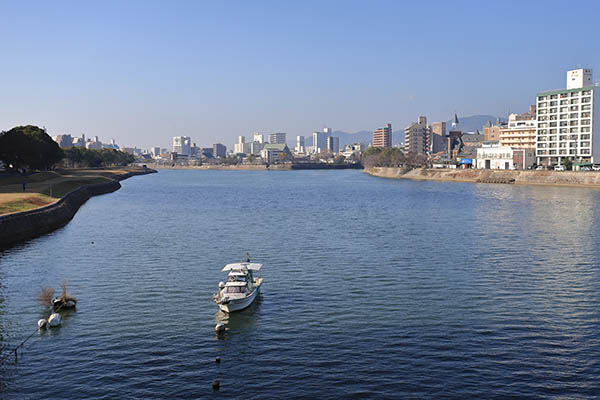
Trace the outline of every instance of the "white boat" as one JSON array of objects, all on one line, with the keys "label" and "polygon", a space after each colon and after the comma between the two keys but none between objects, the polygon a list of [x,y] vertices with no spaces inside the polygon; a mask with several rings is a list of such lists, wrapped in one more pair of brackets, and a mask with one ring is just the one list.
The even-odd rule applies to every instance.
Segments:
[{"label": "white boat", "polygon": [[259,294],[262,281],[261,277],[253,276],[262,269],[262,264],[252,263],[247,258],[247,262],[227,264],[222,270],[222,272],[228,272],[227,282],[219,282],[219,292],[213,296],[213,299],[221,311],[228,313],[242,310],[250,306]]}]

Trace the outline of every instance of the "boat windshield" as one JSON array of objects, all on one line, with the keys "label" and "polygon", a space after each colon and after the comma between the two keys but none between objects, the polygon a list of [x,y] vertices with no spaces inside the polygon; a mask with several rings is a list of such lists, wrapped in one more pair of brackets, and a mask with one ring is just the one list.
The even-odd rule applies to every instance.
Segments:
[{"label": "boat windshield", "polygon": [[244,286],[227,286],[225,289],[225,293],[245,293],[246,289],[246,287]]},{"label": "boat windshield", "polygon": [[228,276],[228,281],[231,282],[247,282],[246,275],[241,275],[233,274]]}]

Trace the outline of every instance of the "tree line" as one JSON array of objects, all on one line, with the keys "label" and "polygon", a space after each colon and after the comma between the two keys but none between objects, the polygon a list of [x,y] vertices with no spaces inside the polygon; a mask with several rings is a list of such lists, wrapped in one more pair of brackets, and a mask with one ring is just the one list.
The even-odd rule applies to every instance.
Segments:
[{"label": "tree line", "polygon": [[32,125],[14,127],[7,131],[0,132],[0,160],[7,168],[17,171],[25,172],[27,170],[49,170],[60,164],[67,167],[97,167],[119,165],[126,165],[136,160],[133,155],[112,149],[93,150],[77,147],[61,149],[55,141],[47,134],[45,130]]},{"label": "tree line", "polygon": [[364,168],[379,167],[395,167],[411,169],[428,165],[428,157],[423,154],[419,154],[411,152],[403,152],[400,148],[390,147],[385,148],[377,147],[369,147],[362,155],[362,163]]}]

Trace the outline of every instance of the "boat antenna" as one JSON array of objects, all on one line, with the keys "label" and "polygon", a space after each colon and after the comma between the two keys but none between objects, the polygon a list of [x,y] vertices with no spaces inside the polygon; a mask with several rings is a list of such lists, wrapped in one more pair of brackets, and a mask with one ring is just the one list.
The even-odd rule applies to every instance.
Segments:
[{"label": "boat antenna", "polygon": [[249,263],[250,262],[249,253],[246,253],[246,262]]}]

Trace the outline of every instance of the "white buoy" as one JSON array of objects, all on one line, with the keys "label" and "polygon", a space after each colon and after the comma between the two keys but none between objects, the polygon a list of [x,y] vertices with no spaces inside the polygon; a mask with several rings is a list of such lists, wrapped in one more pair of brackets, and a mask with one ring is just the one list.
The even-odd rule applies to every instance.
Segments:
[{"label": "white buoy", "polygon": [[44,319],[40,319],[39,321],[38,319],[37,326],[38,324],[38,329],[41,329],[46,327],[47,323],[48,322]]},{"label": "white buoy", "polygon": [[54,313],[52,314],[51,314],[48,320],[48,326],[51,327],[56,327],[60,325],[62,321],[62,318],[60,314],[58,313]]},{"label": "white buoy", "polygon": [[225,330],[225,324],[221,322],[222,323],[218,323],[215,327],[215,331],[218,333],[223,333]]}]

